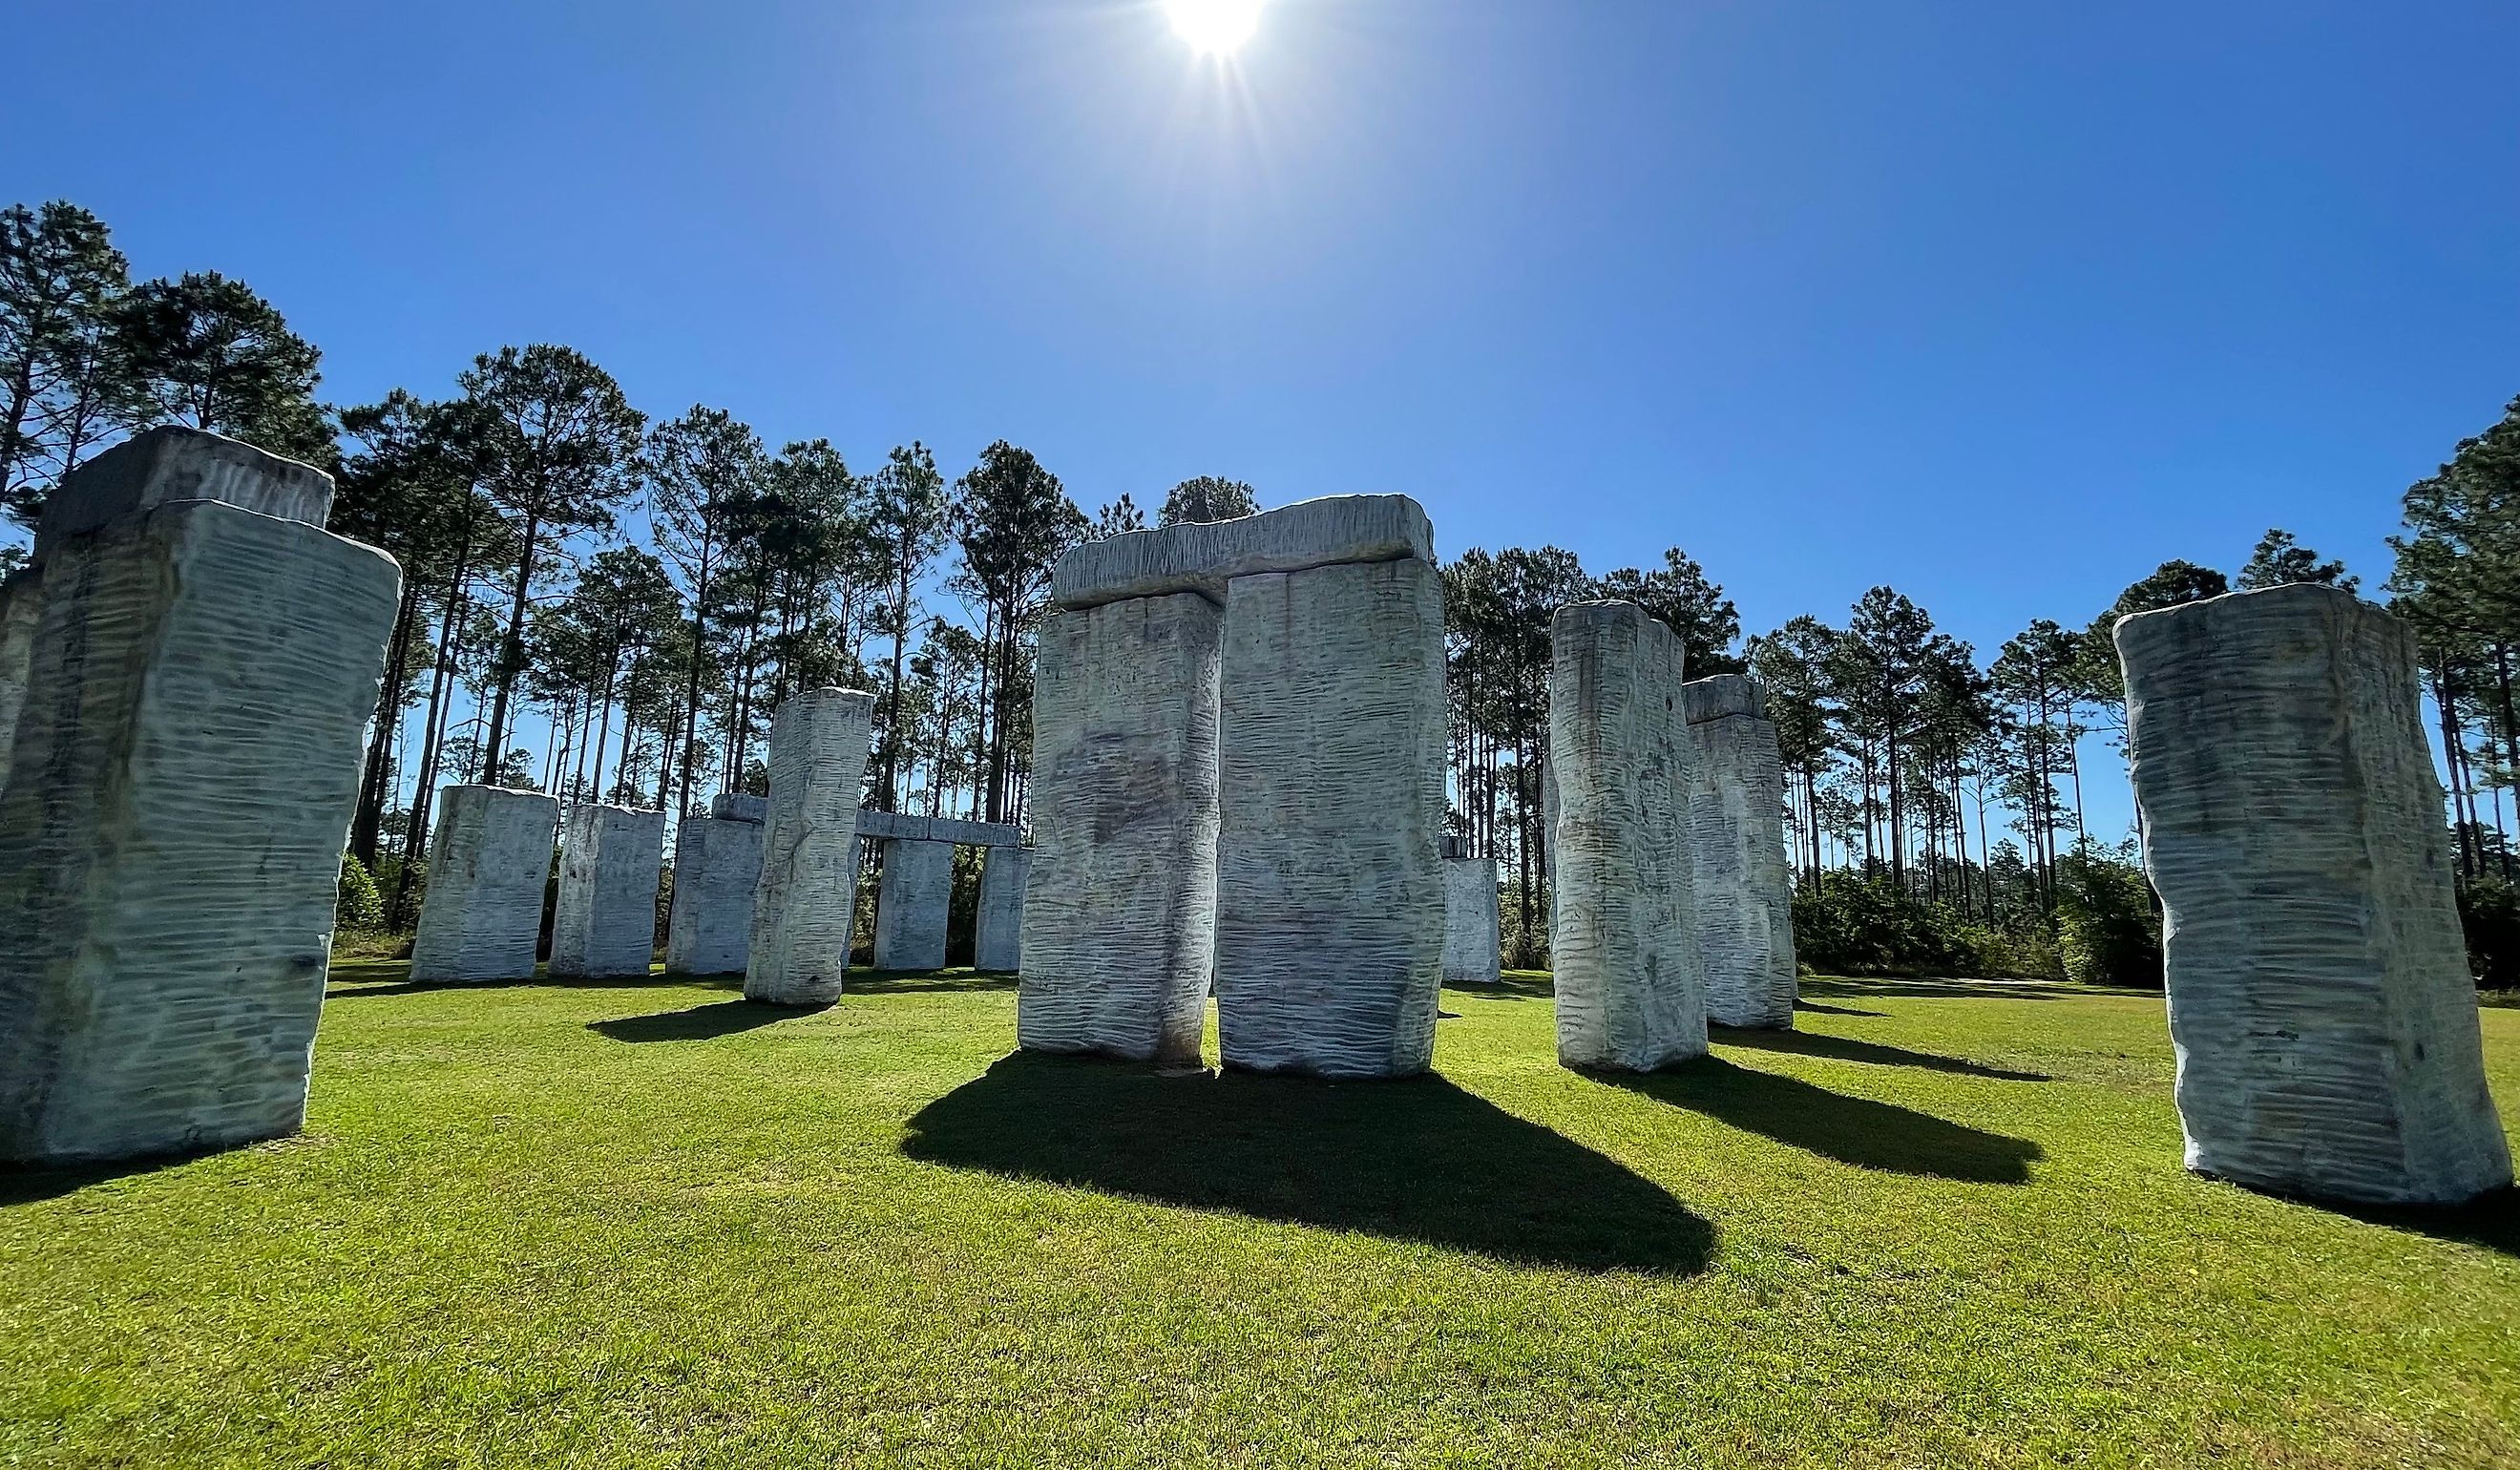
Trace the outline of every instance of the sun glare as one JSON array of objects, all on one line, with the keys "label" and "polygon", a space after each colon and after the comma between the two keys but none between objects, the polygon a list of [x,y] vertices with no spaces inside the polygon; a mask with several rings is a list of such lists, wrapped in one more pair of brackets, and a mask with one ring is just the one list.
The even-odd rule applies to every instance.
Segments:
[{"label": "sun glare", "polygon": [[1222,55],[1233,52],[1255,31],[1263,0],[1164,0],[1175,32],[1195,49],[1203,53]]}]

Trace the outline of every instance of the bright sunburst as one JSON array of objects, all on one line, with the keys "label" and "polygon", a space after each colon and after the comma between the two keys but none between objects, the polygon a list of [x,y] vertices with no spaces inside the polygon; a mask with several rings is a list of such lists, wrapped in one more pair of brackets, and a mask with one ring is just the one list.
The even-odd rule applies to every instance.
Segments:
[{"label": "bright sunburst", "polygon": [[1198,51],[1218,55],[1230,54],[1254,32],[1264,0],[1165,0],[1165,6],[1177,34]]}]

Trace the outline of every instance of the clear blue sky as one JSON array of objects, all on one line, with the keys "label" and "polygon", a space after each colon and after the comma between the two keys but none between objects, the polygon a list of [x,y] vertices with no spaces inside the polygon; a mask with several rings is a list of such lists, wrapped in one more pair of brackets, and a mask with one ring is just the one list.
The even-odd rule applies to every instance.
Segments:
[{"label": "clear blue sky", "polygon": [[820,3],[166,4],[18,0],[4,26],[18,65],[0,100],[0,199],[71,198],[105,216],[142,275],[211,266],[248,279],[324,349],[328,398],[442,390],[471,354],[510,341],[566,340],[606,364],[652,414],[718,403],[777,439],[828,434],[859,465],[919,436],[954,474],[999,435],[1034,449],[1086,507],[1206,471],[1250,479],[1269,503],[1339,491],[1407,491],[1429,507],[1442,550],[1554,541],[1600,570],[1683,545],[1733,593],[1754,632],[1893,583],[1985,653],[2036,615],[2079,623],[2166,557],[2234,567],[2272,522],[2378,581],[2399,492],[2520,391],[2520,18],[2505,4],[1953,5],[1475,0],[1274,0],[1231,68],[1192,58],[1152,0],[824,0]]}]

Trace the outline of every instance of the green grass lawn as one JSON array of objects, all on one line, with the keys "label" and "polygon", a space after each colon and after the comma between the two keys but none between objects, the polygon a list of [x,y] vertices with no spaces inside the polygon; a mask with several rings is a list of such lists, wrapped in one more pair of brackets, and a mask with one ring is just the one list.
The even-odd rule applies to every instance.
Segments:
[{"label": "green grass lawn", "polygon": [[[2477,1465],[2520,1463],[2520,1208],[2507,1198],[2453,1215],[2360,1217],[2256,1195],[2182,1174],[2160,1000],[2030,985],[1809,981],[1798,1035],[1720,1034],[1712,1060],[1624,1084],[1558,1069],[1545,980],[1446,996],[1434,1080],[1338,1086],[1012,1057],[1012,982],[954,974],[869,983],[822,1013],[781,1013],[690,981],[415,990],[373,961],[337,969],[304,1137],[152,1169],[0,1175],[0,1464],[11,1465]],[[2505,1116],[2520,1118],[2520,1010],[2489,1009],[2484,1025]]]}]

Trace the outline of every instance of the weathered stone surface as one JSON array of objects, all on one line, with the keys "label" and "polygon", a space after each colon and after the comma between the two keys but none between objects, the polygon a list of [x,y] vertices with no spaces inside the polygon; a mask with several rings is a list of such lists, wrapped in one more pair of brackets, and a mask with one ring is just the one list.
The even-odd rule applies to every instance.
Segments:
[{"label": "weathered stone surface", "polygon": [[1230,1067],[1339,1077],[1383,1077],[1416,1074],[1429,1066],[1442,972],[1445,910],[1438,841],[1443,822],[1446,726],[1441,578],[1429,561],[1408,558],[1237,577],[1228,592],[1222,687],[1221,809],[1215,981],[1223,1060]]},{"label": "weathered stone surface", "polygon": [[1683,686],[1683,705],[1693,746],[1693,780],[1688,810],[1696,942],[1705,976],[1708,1019],[1732,1028],[1791,1029],[1798,986],[1791,928],[1791,877],[1783,846],[1784,779],[1775,725],[1764,717],[1764,694],[1747,676],[1728,673]]},{"label": "weathered stone surface", "polygon": [[873,839],[930,840],[968,846],[1020,846],[1022,831],[1016,824],[976,822],[958,819],[904,814],[869,809],[860,812],[858,829],[862,837]]},{"label": "weathered stone surface", "polygon": [[1445,935],[1443,953],[1443,977],[1445,985],[1493,984],[1501,980],[1499,888],[1494,859],[1448,857],[1443,862],[1445,904]]},{"label": "weathered stone surface", "polygon": [[2259,1188],[2367,1202],[2452,1202],[2511,1182],[2510,1156],[2484,1077],[2476,1003],[2454,903],[2440,789],[2421,726],[2413,637],[2401,621],[2344,592],[2299,584],[2223,597],[2119,620],[2114,633],[2129,690],[2131,755],[2147,869],[2166,908],[2167,990],[2188,1167]]},{"label": "weathered stone surface", "polygon": [[1222,605],[1229,583],[1236,577],[1338,564],[1409,558],[1431,562],[1433,551],[1432,527],[1423,510],[1411,498],[1392,494],[1318,498],[1228,521],[1185,524],[1124,534],[1083,544],[1067,552],[1055,567],[1051,595],[1056,606],[1073,610],[1124,600],[1196,593]]},{"label": "weathered stone surface", "polygon": [[32,661],[34,633],[41,609],[41,572],[29,565],[0,580],[0,789],[6,789],[18,716],[23,703]]},{"label": "weathered stone surface", "polygon": [[189,501],[218,501],[277,518],[322,527],[328,517],[335,488],[330,476],[313,467],[276,456],[248,444],[198,429],[169,425],[149,429],[82,464],[47,499],[35,538],[34,560],[44,562],[63,538],[95,530],[113,520],[158,505]]},{"label": "weathered stone surface", "polygon": [[1054,614],[1043,621],[1034,697],[1034,760],[1029,801],[1036,836],[1022,907],[1018,1042],[1026,1049],[1176,1061],[1197,1059],[1216,926],[1219,683],[1223,612],[1216,603],[1188,593]]},{"label": "weathered stone surface", "polygon": [[768,817],[768,798],[742,793],[721,792],[712,796],[709,815],[715,819],[740,821],[759,824],[766,824]]},{"label": "weathered stone surface", "polygon": [[478,785],[449,785],[439,790],[437,818],[429,855],[428,884],[416,933],[410,978],[416,982],[480,982],[529,977],[534,972],[546,886],[549,880],[560,813],[558,801],[545,794]]},{"label": "weathered stone surface", "polygon": [[1020,969],[1020,934],[1031,851],[1020,847],[1001,846],[990,849],[983,861],[975,923],[974,968],[1012,973]]},{"label": "weathered stone surface", "polygon": [[550,966],[553,975],[597,977],[649,974],[654,947],[655,908],[661,870],[664,813],[586,803],[571,809],[564,818]]},{"label": "weathered stone surface", "polygon": [[391,558],[308,525],[203,500],[170,504],[158,496],[144,509],[79,534],[59,530],[44,544],[44,592],[25,658],[27,678],[0,817],[0,1158],[22,1160],[121,1157],[224,1145],[292,1133],[300,1125],[334,923],[338,878],[400,580]]},{"label": "weathered stone surface", "polygon": [[666,967],[672,972],[698,975],[737,973],[746,968],[753,905],[762,866],[764,827],[761,823],[721,816],[686,818],[677,831],[674,891],[668,921]]},{"label": "weathered stone surface", "polygon": [[782,1004],[828,1005],[840,996],[854,922],[856,823],[872,724],[874,696],[865,692],[826,688],[793,695],[774,716],[769,762],[770,785],[762,870],[756,896],[744,992],[748,999]]},{"label": "weathered stone surface", "polygon": [[875,968],[885,970],[931,970],[943,967],[952,889],[953,843],[936,841],[896,839],[884,843],[878,886],[874,958]]},{"label": "weathered stone surface", "polygon": [[1690,920],[1691,856],[1681,796],[1692,786],[1692,747],[1680,707],[1684,651],[1669,628],[1631,602],[1601,601],[1562,606],[1552,617],[1550,762],[1559,787],[1552,939],[1559,1058],[1565,1066],[1648,1071],[1702,1054],[1707,1047],[1704,982]]}]

